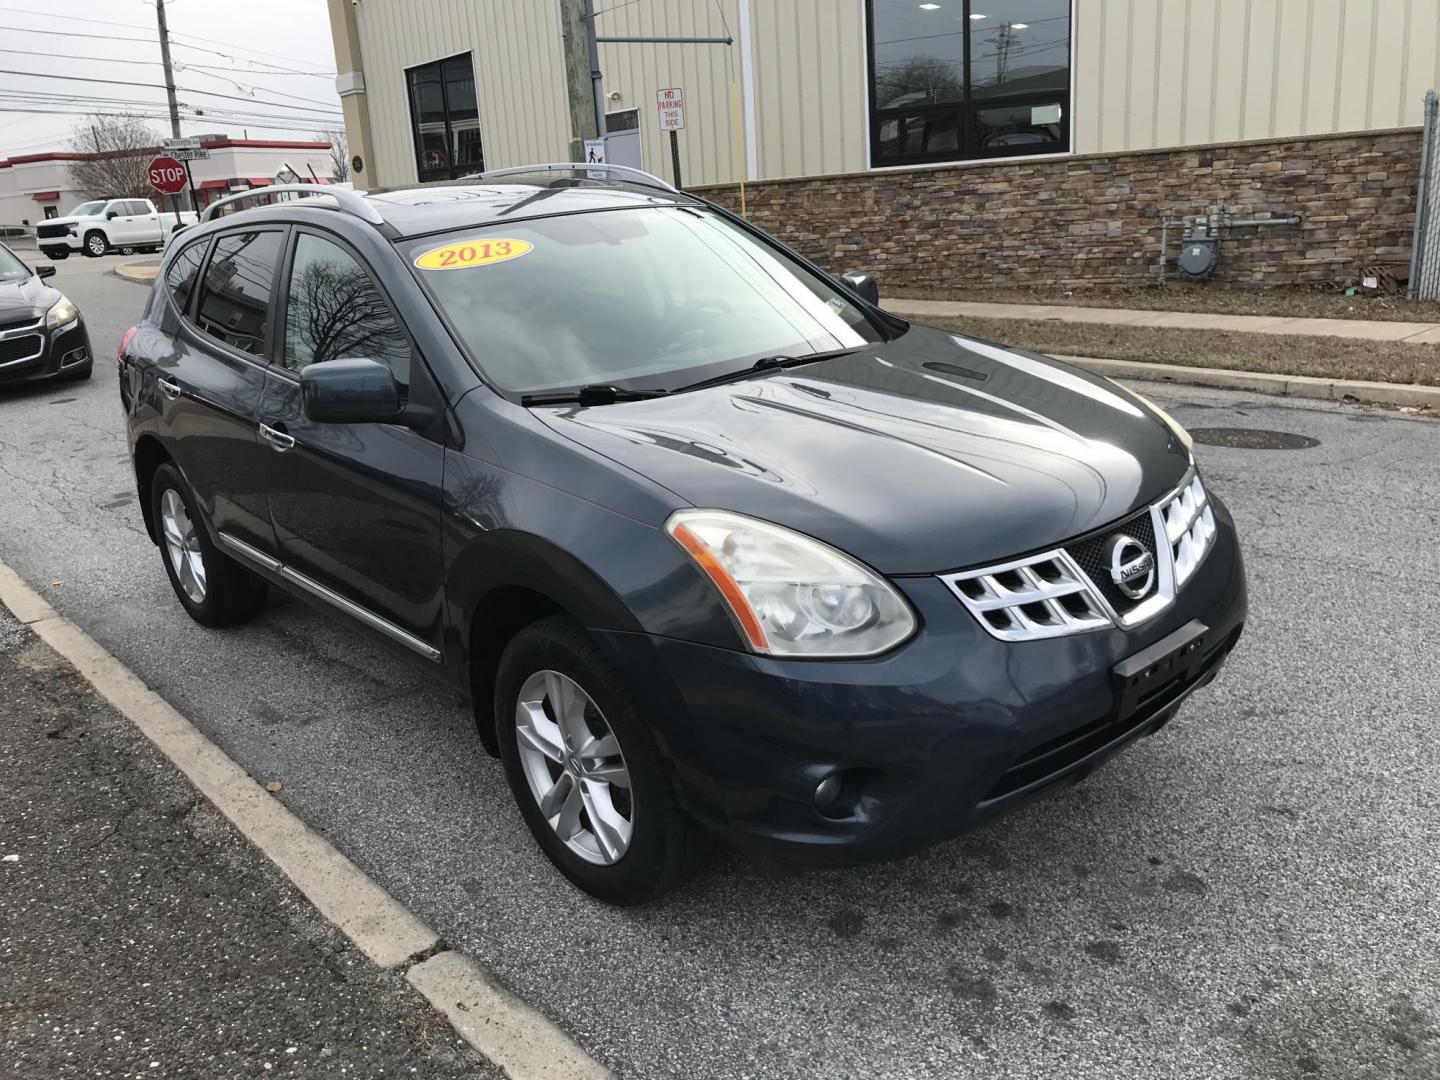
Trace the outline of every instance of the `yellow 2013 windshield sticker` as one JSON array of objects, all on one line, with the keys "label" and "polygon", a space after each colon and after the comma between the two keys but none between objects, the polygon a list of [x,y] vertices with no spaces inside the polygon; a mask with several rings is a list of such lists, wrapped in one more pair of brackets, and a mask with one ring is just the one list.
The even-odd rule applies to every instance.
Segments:
[{"label": "yellow 2013 windshield sticker", "polygon": [[423,270],[447,270],[476,268],[508,261],[524,256],[533,250],[533,244],[522,240],[500,239],[475,239],[456,242],[429,250],[415,258],[414,265]]}]

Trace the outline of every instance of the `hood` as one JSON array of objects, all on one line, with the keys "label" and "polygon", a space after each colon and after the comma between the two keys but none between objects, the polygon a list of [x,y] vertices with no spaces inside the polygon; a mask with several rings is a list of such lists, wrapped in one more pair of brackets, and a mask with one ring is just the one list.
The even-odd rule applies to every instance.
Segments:
[{"label": "hood", "polygon": [[670,397],[600,407],[535,410],[557,432],[650,478],[693,505],[727,509],[780,524],[824,540],[887,574],[929,573],[993,562],[1057,544],[1120,519],[1179,485],[1189,465],[1189,453],[1160,418],[1114,384],[1055,360],[916,325],[895,341],[848,356]]},{"label": "hood", "polygon": [[39,317],[61,298],[61,293],[33,274],[18,282],[0,282],[0,327],[13,322]]}]

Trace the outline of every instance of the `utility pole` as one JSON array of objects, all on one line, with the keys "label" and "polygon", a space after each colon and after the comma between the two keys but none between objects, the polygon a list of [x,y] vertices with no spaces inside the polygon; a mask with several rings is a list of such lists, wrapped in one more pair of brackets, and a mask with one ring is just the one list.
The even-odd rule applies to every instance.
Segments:
[{"label": "utility pole", "polygon": [[[170,44],[165,12],[165,0],[155,0],[156,6],[159,38],[172,135],[176,140],[181,137],[179,113],[170,52]],[[192,211],[198,212],[198,200],[195,190],[189,160],[184,161]],[[176,201],[172,195],[172,205]]]},{"label": "utility pole", "polygon": [[156,6],[160,45],[172,134],[177,140],[181,136],[179,116],[170,52],[170,46],[164,0],[156,0]]},{"label": "utility pole", "polygon": [[571,131],[570,160],[576,162],[584,161],[584,140],[601,137],[597,118],[604,104],[596,100],[595,72],[592,59],[594,29],[593,18],[586,19],[590,12],[590,0],[559,0],[562,32],[562,50],[566,79]]}]

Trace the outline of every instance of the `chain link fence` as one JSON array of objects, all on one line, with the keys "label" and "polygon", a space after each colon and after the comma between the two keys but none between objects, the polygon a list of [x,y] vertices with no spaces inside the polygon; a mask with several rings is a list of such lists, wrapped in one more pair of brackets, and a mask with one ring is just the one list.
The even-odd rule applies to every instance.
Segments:
[{"label": "chain link fence", "polygon": [[1410,275],[1407,296],[1412,300],[1440,300],[1440,99],[1432,89],[1425,97],[1420,173]]}]

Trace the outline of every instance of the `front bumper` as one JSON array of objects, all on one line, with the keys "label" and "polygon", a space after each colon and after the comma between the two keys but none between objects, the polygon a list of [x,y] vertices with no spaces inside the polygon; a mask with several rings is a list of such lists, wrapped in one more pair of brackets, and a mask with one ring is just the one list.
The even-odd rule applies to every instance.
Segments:
[{"label": "front bumper", "polygon": [[[892,654],[871,661],[782,661],[650,635],[609,632],[597,633],[627,677],[671,761],[688,810],[713,830],[754,854],[825,864],[854,864],[895,858],[956,835],[1085,776],[1124,746],[1166,724],[1189,693],[1211,680],[1239,637],[1248,608],[1243,563],[1232,519],[1216,499],[1217,539],[1198,570],[1165,612],[1137,628],[1103,630],[1040,641],[1002,642],[985,633],[937,577],[898,580],[924,623],[921,633]],[[1121,716],[1114,666],[1198,621],[1206,628],[1201,652],[1184,676]],[[826,815],[816,807],[818,782],[838,770],[845,776],[843,804]]]},{"label": "front bumper", "polygon": [[93,356],[83,316],[56,330],[40,329],[5,337],[0,343],[0,385],[34,382],[78,373],[93,365]]}]

